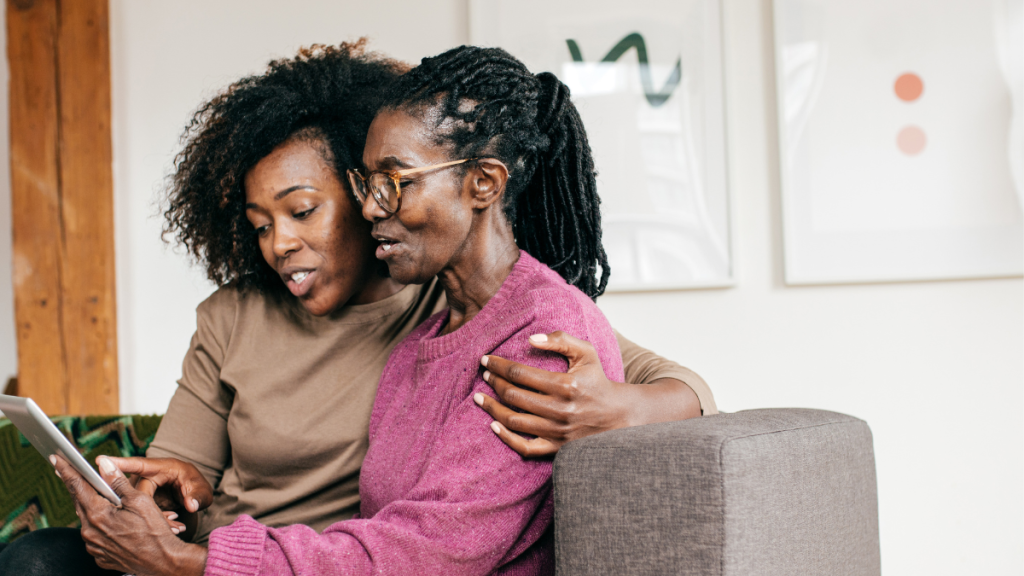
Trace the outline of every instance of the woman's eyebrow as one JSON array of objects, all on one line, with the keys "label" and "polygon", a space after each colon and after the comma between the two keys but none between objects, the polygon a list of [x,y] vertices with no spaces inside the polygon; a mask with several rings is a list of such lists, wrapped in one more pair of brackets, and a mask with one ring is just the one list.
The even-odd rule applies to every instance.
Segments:
[{"label": "woman's eyebrow", "polygon": [[[292,192],[299,190],[306,190],[319,191],[316,187],[308,185],[296,185],[276,193],[273,199],[277,201],[285,197]],[[255,209],[259,209],[259,206],[254,203],[248,202],[244,205],[246,210]]]},{"label": "woman's eyebrow", "polygon": [[399,169],[412,167],[412,165],[403,161],[397,157],[393,156],[387,156],[381,160],[378,164],[379,167],[385,169]]},{"label": "woman's eyebrow", "polygon": [[314,187],[309,185],[295,185],[278,192],[273,199],[276,201],[280,200],[288,195],[293,192],[299,190],[311,190],[315,191],[318,190]]}]

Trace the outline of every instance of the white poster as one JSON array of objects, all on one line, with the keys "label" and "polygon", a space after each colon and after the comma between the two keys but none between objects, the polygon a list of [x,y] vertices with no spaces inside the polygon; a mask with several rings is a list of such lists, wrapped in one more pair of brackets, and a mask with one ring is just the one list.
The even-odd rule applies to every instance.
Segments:
[{"label": "white poster", "polygon": [[567,84],[583,119],[595,157],[603,212],[604,243],[611,268],[609,291],[642,290],[728,286],[732,284],[728,198],[727,194],[721,62],[720,5],[718,0],[630,1],[472,0],[471,5],[471,35],[473,44],[502,47],[524,62],[535,73],[550,71]]},{"label": "white poster", "polygon": [[1024,58],[1022,0],[776,0],[774,4],[787,283],[794,284],[861,282],[1012,276],[1024,273],[1024,219],[1021,207],[1024,117],[1022,113],[1022,62]]}]

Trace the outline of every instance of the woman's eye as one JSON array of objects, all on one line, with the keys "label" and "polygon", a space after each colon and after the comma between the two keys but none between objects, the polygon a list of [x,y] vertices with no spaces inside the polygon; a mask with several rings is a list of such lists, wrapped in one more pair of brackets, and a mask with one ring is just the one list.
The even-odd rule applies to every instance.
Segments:
[{"label": "woman's eye", "polygon": [[255,231],[257,235],[262,237],[266,234],[269,229],[269,226],[259,226],[261,227],[257,227]]},{"label": "woman's eye", "polygon": [[303,219],[309,216],[315,209],[316,208],[310,208],[310,209],[295,213],[293,217],[297,219]]},{"label": "woman's eye", "polygon": [[413,180],[401,180],[400,182],[400,186],[404,188],[415,183],[415,181]]}]

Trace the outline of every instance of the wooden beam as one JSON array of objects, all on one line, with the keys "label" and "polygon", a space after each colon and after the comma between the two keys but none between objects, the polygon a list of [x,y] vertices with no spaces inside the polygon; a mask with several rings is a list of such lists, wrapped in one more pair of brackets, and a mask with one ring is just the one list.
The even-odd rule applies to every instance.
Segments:
[{"label": "wooden beam", "polygon": [[67,412],[67,385],[61,315],[61,272],[62,250],[58,157],[57,66],[56,46],[57,14],[56,0],[9,0],[6,7],[7,51],[10,73],[9,92],[11,172],[12,185],[13,271],[18,348],[19,393],[34,399],[46,413],[59,414]]},{"label": "wooden beam", "polygon": [[64,346],[66,356],[68,411],[74,414],[116,414],[118,409],[113,198],[111,138],[111,97],[108,10],[108,0],[59,0],[57,34],[61,209],[65,258],[62,262],[62,311]]},{"label": "wooden beam", "polygon": [[105,414],[118,413],[118,399],[110,119],[110,85],[108,0],[7,0],[8,56],[10,67],[11,146],[16,320],[18,324],[19,394],[33,397],[47,413]]}]

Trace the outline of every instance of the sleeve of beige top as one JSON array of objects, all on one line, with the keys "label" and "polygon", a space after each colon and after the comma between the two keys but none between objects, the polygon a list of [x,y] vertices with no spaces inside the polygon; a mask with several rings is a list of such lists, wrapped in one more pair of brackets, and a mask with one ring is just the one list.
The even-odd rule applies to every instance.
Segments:
[{"label": "sleeve of beige top", "polygon": [[648,384],[662,378],[671,378],[682,381],[694,391],[698,398],[703,415],[718,414],[717,408],[710,388],[704,380],[693,371],[643,348],[627,339],[619,332],[615,331],[623,360],[626,382],[637,384]]},{"label": "sleeve of beige top", "polygon": [[230,446],[227,431],[227,419],[235,395],[221,383],[220,372],[237,309],[237,293],[230,289],[221,289],[197,307],[197,328],[183,362],[182,377],[178,382],[178,387],[162,420],[155,438],[147,451],[147,458],[174,458],[191,463],[203,474],[212,487],[216,487],[230,459]]}]

